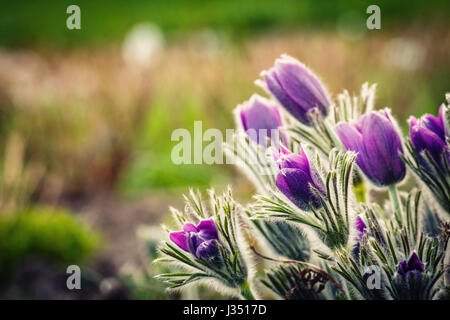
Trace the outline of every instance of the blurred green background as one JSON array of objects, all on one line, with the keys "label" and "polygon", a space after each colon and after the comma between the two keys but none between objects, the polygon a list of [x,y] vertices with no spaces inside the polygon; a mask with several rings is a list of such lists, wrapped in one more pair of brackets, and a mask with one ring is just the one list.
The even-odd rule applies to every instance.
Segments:
[{"label": "blurred green background", "polygon": [[[148,20],[156,24],[169,36],[182,35],[205,27],[232,33],[235,38],[242,38],[273,29],[326,28],[335,28],[337,22],[346,16],[365,16],[367,6],[374,4],[382,8],[383,28],[391,28],[396,26],[420,24],[424,26],[439,20],[444,24],[450,8],[448,1],[438,0],[426,3],[420,0],[411,0],[406,4],[402,1],[365,1],[357,0],[335,1],[291,0],[276,1],[264,0],[213,0],[209,1],[195,0],[148,0],[127,1],[123,0],[85,0],[71,1],[61,0],[56,3],[50,0],[7,3],[0,15],[0,36],[2,44],[13,45],[28,45],[37,43],[75,46],[82,44],[100,45],[120,39],[136,22]],[[84,32],[73,33],[64,28],[66,17],[63,13],[70,4],[77,4],[82,8]]]},{"label": "blurred green background", "polygon": [[[319,75],[334,97],[345,89],[356,95],[365,81],[378,84],[376,108],[390,107],[407,133],[406,120],[410,114],[436,113],[450,87],[450,29],[448,25],[449,1],[325,1],[213,0],[61,1],[0,2],[0,238],[2,251],[0,255],[0,297],[87,298],[135,297],[142,298],[168,298],[163,289],[156,285],[147,266],[154,253],[157,232],[153,229],[136,240],[136,228],[142,224],[158,224],[165,220],[169,205],[181,206],[180,197],[189,187],[222,189],[228,184],[233,185],[237,197],[245,201],[253,192],[252,186],[232,166],[176,165],[169,159],[174,143],[170,138],[174,128],[192,129],[195,120],[203,120],[203,128],[234,128],[232,109],[255,92],[262,93],[253,83],[261,71],[270,67],[280,54],[287,53],[304,62]],[[67,260],[86,264],[89,271],[85,280],[90,286],[85,296],[69,295],[59,289]],[[368,30],[366,7],[375,3],[381,7],[381,30]],[[68,30],[66,7],[76,3],[81,9],[81,30]],[[27,288],[19,281],[30,273],[55,284],[54,289],[39,295],[40,281]],[[42,224],[49,225],[44,234],[75,239],[71,241],[43,241],[34,231]],[[41,260],[55,268],[52,274],[45,273]],[[202,297],[202,291],[188,297]]]}]

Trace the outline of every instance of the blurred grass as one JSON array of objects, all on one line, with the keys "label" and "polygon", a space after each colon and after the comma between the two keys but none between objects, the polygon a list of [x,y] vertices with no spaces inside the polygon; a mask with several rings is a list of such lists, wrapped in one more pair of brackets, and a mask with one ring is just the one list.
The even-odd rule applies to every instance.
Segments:
[{"label": "blurred grass", "polygon": [[10,270],[20,263],[35,259],[42,259],[48,262],[64,265],[80,263],[91,257],[95,251],[99,248],[99,235],[79,220],[71,213],[65,210],[38,208],[33,208],[29,209],[24,209],[12,215],[0,215],[0,274]]},{"label": "blurred grass", "polygon": [[[133,1],[117,0],[79,0],[75,2],[67,0],[54,1],[50,0],[8,2],[4,0],[0,13],[0,46],[27,46],[39,44],[49,44],[59,46],[72,46],[81,44],[100,45],[119,39],[136,23],[142,21],[150,21],[158,25],[169,35],[181,34],[204,28],[211,28],[228,32],[235,38],[240,38],[273,28],[294,29],[299,27],[308,28],[336,27],[342,17],[354,13],[366,18],[366,7],[371,4],[377,4],[382,8],[382,28],[415,24],[427,29],[430,21],[445,21],[450,11],[450,2],[446,0],[437,0],[425,3],[421,0],[411,0],[407,2],[398,0],[381,0],[369,2],[357,0],[340,1],[294,0],[273,1],[269,0],[212,0],[208,1],[198,0],[137,0]],[[72,4],[80,5],[82,18],[82,29],[75,31],[68,30],[65,26],[67,17],[66,8]]]},{"label": "blurred grass", "polygon": [[[161,98],[152,103],[142,124],[135,143],[137,155],[135,160],[125,172],[120,186],[125,194],[131,195],[142,194],[152,189],[164,189],[168,191],[171,189],[193,187],[203,187],[214,183],[222,185],[227,181],[226,172],[219,166],[197,165],[177,165],[172,162],[171,155],[171,150],[175,143],[170,143],[170,136],[175,128],[185,128],[192,132],[194,121],[204,119],[206,113],[201,108],[205,105],[201,102],[193,102],[183,96],[178,96],[176,108],[169,105],[170,102]],[[174,109],[178,112],[169,111]]]}]

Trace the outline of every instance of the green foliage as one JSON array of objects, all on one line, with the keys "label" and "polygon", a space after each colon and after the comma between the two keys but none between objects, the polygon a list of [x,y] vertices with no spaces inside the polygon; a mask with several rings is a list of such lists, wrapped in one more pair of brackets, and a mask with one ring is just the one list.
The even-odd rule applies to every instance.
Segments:
[{"label": "green foliage", "polygon": [[163,153],[154,153],[150,151],[138,156],[136,160],[126,171],[120,184],[120,188],[123,193],[131,196],[144,194],[151,190],[163,190],[168,191],[189,186],[204,188],[213,183],[213,179],[226,180],[226,175],[216,167],[208,165],[177,165],[173,163],[170,157],[170,151]]},{"label": "green foliage", "polygon": [[63,264],[76,264],[82,262],[93,254],[99,246],[99,235],[83,224],[69,212],[60,210],[38,209],[29,209],[16,213],[18,214],[0,216],[0,272],[6,271],[18,264],[28,259],[38,258],[47,260],[51,262]]},{"label": "green foliage", "polygon": [[[310,245],[305,233],[295,226],[282,221],[266,221],[259,219],[252,219],[251,221],[254,225],[261,233],[275,252],[290,259],[295,260],[307,261],[310,257]],[[250,211],[247,215],[251,215]]]},{"label": "green foliage", "polygon": [[[447,240],[442,237],[430,237],[424,234],[419,218],[420,191],[413,190],[408,195],[405,205],[405,211],[400,221],[395,220],[392,213],[383,211],[379,206],[365,205],[363,211],[368,222],[370,237],[364,236],[361,243],[360,255],[344,250],[337,251],[336,265],[331,267],[339,274],[365,299],[426,300],[434,299],[440,293],[441,285],[440,280],[444,272],[443,261]],[[401,279],[397,274],[399,262],[408,259],[412,252],[416,252],[419,258],[425,265],[425,269],[420,278],[411,278],[406,281]],[[369,289],[367,285],[367,279],[371,272],[367,268],[371,266],[380,266],[383,286],[379,289]]]},{"label": "green foliage", "polygon": [[[38,2],[29,2],[19,1],[4,3],[0,12],[0,44],[18,45],[47,42],[63,45],[86,44],[105,42],[122,38],[133,24],[142,21],[151,21],[161,26],[164,31],[172,34],[204,28],[214,28],[230,32],[236,36],[248,35],[269,28],[286,28],[312,26],[334,26],[347,15],[356,16],[361,20],[366,17],[367,2],[355,0],[318,2],[314,0],[286,0],[282,1],[262,0],[215,0],[211,1],[195,0],[173,0],[131,1],[117,0],[113,1],[101,0],[94,1],[80,0],[75,3],[81,7],[82,21],[82,29],[73,31],[66,29],[65,25],[67,17],[66,8],[74,3],[68,0],[58,1],[43,0]],[[445,0],[438,0],[424,4],[422,0],[411,0],[406,7],[403,1],[382,0],[376,2],[382,9],[383,27],[401,24],[410,24],[412,19],[429,19],[433,21],[445,19],[450,7],[450,3]],[[360,28],[366,28],[364,23]]]},{"label": "green foliage", "polygon": [[420,160],[419,155],[415,150],[410,139],[407,139],[406,146],[410,156],[408,157],[402,157],[405,162],[418,177],[423,181],[425,186],[429,189],[435,198],[446,212],[450,214],[450,165],[448,162],[445,150],[442,153],[441,158],[445,169],[443,170],[439,163],[435,160],[429,152],[425,150],[422,155],[423,161],[427,164],[426,168]]},{"label": "green foliage", "polygon": [[[133,162],[123,175],[120,184],[120,190],[126,195],[139,195],[150,190],[159,189],[169,190],[188,186],[205,188],[212,184],[226,184],[227,176],[219,166],[182,164],[178,165],[174,163],[171,158],[172,148],[180,142],[170,140],[173,130],[180,128],[187,128],[194,140],[193,126],[194,121],[207,118],[207,111],[204,103],[199,98],[188,94],[177,96],[176,101],[164,94],[160,94],[152,99],[151,104],[142,124],[136,143],[136,156]],[[207,130],[208,126],[219,125],[211,119],[205,119],[203,131]]]}]

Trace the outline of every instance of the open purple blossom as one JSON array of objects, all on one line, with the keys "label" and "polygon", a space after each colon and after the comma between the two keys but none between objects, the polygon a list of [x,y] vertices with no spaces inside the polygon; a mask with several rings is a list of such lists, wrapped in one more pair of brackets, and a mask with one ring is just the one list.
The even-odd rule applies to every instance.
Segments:
[{"label": "open purple blossom", "polygon": [[286,139],[283,133],[278,128],[283,125],[279,109],[274,102],[257,94],[253,94],[251,98],[238,106],[237,111],[239,114],[239,119],[243,128],[252,140],[261,145],[267,146],[266,137],[273,139],[281,139],[282,143],[286,144]]},{"label": "open purple blossom", "polygon": [[190,223],[186,223],[183,228],[183,231],[175,232],[171,232],[169,235],[170,240],[183,250],[192,254],[197,258],[205,260],[217,257],[219,252],[218,245],[218,234],[217,229],[212,220],[203,220],[196,226]]},{"label": "open purple blossom", "polygon": [[345,147],[349,150],[357,152],[356,162],[368,179],[378,186],[388,186],[400,182],[405,177],[406,171],[406,167],[400,156],[403,152],[402,142],[397,129],[393,122],[389,113],[389,109],[383,109],[385,110],[373,111],[360,117],[356,122],[341,122],[336,125],[335,130]]},{"label": "open purple blossom", "polygon": [[331,102],[328,93],[323,85],[313,73],[303,64],[297,60],[287,55],[283,55],[275,61],[275,65],[262,73],[264,80],[259,82],[266,90],[270,92],[291,115],[304,124],[309,124],[310,120],[308,114],[311,110],[316,109],[325,117],[328,113]]},{"label": "open purple blossom", "polygon": [[277,162],[280,170],[276,178],[276,185],[283,194],[296,205],[303,210],[309,210],[311,205],[312,207],[317,208],[321,206],[317,193],[314,192],[312,188],[315,188],[321,195],[326,195],[325,189],[322,181],[315,168],[310,163],[304,150],[299,154],[292,153],[281,145],[280,152],[274,150],[274,158]]},{"label": "open purple blossom", "polygon": [[410,278],[412,276],[419,277],[424,271],[424,265],[415,252],[413,252],[407,261],[405,260],[399,262],[398,267],[397,273],[401,278],[406,279]]},{"label": "open purple blossom", "polygon": [[444,122],[444,104],[442,104],[440,108],[438,117],[428,114],[423,115],[421,118],[417,119],[415,117],[411,117],[409,121],[410,129],[410,136],[412,145],[416,152],[422,165],[429,169],[429,166],[421,153],[427,150],[440,169],[445,170],[443,155],[444,155],[450,164],[450,152],[449,147],[446,142],[446,136]]}]

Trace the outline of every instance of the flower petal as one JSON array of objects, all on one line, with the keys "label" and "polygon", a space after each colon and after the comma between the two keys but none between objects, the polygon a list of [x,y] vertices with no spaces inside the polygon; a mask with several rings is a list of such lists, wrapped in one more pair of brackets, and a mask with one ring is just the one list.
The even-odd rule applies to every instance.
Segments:
[{"label": "flower petal", "polygon": [[444,127],[444,131],[445,137],[446,137],[450,138],[450,128],[448,127],[449,123],[445,120],[445,114],[447,109],[448,111],[448,107],[446,107],[444,103],[440,105],[439,112],[439,119],[442,124],[443,129]]},{"label": "flower petal", "polygon": [[[282,140],[284,136],[278,129],[282,124],[281,116],[277,107],[274,102],[271,101],[256,94],[255,94],[248,100],[238,106],[238,111],[240,108],[240,117],[243,129],[247,132],[250,138],[257,143],[266,145],[265,137],[274,138],[276,133]],[[271,136],[273,132],[274,137]],[[260,140],[264,139],[264,141]]]},{"label": "flower petal", "polygon": [[344,122],[340,122],[335,126],[335,130],[344,146],[349,150],[356,152],[357,154],[356,162],[362,171],[365,172],[369,171],[368,166],[366,163],[366,158],[362,152],[364,149],[362,141],[362,135],[355,124],[351,123]]},{"label": "flower petal", "polygon": [[445,132],[443,120],[440,119],[430,114],[426,114],[422,116],[421,121],[421,125],[422,125],[436,134],[440,139],[445,140]]},{"label": "flower petal", "polygon": [[312,72],[307,67],[291,57],[284,57],[281,59],[277,59],[275,66],[277,77],[279,80],[280,85],[294,102],[295,102],[306,112],[313,108],[318,107],[322,114],[326,115],[330,104],[329,100],[324,90],[323,86]]},{"label": "flower petal", "polygon": [[420,260],[416,252],[413,252],[408,260],[407,264],[408,266],[408,270],[416,270],[422,272],[424,271],[424,265]]},{"label": "flower petal", "polygon": [[363,157],[366,168],[364,172],[375,184],[384,186],[399,182],[406,176],[406,167],[400,156],[403,151],[402,145],[399,134],[391,121],[380,112],[372,112],[361,127],[363,139],[363,149],[361,153]]},{"label": "flower petal", "polygon": [[187,233],[183,231],[179,231],[181,232],[171,232],[169,235],[170,240],[176,244],[179,247],[185,251],[189,252],[187,242]]},{"label": "flower petal", "polygon": [[273,68],[264,73],[264,77],[267,85],[267,87],[270,92],[287,111],[298,120],[304,123],[308,124],[309,120],[306,114],[306,110],[302,109],[284,90],[281,85],[274,69]]},{"label": "flower petal", "polygon": [[341,141],[348,150],[351,150],[356,152],[360,152],[362,148],[362,136],[360,132],[356,127],[356,126],[350,123],[346,122],[340,122],[335,126],[335,130],[339,137]]},{"label": "flower petal", "polygon": [[287,168],[281,170],[278,174],[276,180],[276,184],[279,190],[290,200],[296,205],[300,208],[306,211],[310,209],[310,202],[314,207],[318,207],[320,204],[319,200],[316,196],[311,189],[311,185],[317,188],[314,184],[309,173],[298,169]]},{"label": "flower petal", "polygon": [[400,261],[398,265],[398,274],[402,276],[406,276],[406,274],[408,270],[406,261]]},{"label": "flower petal", "polygon": [[217,257],[219,255],[219,251],[218,247],[217,240],[213,239],[211,240],[205,241],[200,244],[197,248],[195,256],[199,259],[201,259],[205,260]]},{"label": "flower petal", "polygon": [[410,137],[414,148],[418,155],[421,162],[425,167],[429,167],[422,155],[422,151],[426,150],[430,153],[433,158],[438,164],[442,164],[442,154],[447,145],[444,142],[436,133],[432,131],[427,128],[417,125],[410,130]]},{"label": "flower petal", "polygon": [[218,239],[218,232],[216,227],[213,221],[211,220],[202,220],[197,227],[199,231],[199,235],[203,240]]},{"label": "flower petal", "polygon": [[183,231],[186,232],[198,232],[198,229],[191,223],[186,223],[183,228]]},{"label": "flower petal", "polygon": [[280,163],[280,167],[281,169],[290,168],[304,170],[302,171],[309,172],[310,165],[309,167],[309,161],[305,154],[303,150],[302,149],[302,154],[298,154],[292,153],[288,155],[284,156],[281,157],[279,161]]},{"label": "flower petal", "polygon": [[367,227],[366,225],[360,216],[357,216],[355,221],[355,225],[357,232],[357,239],[358,241],[362,239],[363,235],[367,232]]}]

